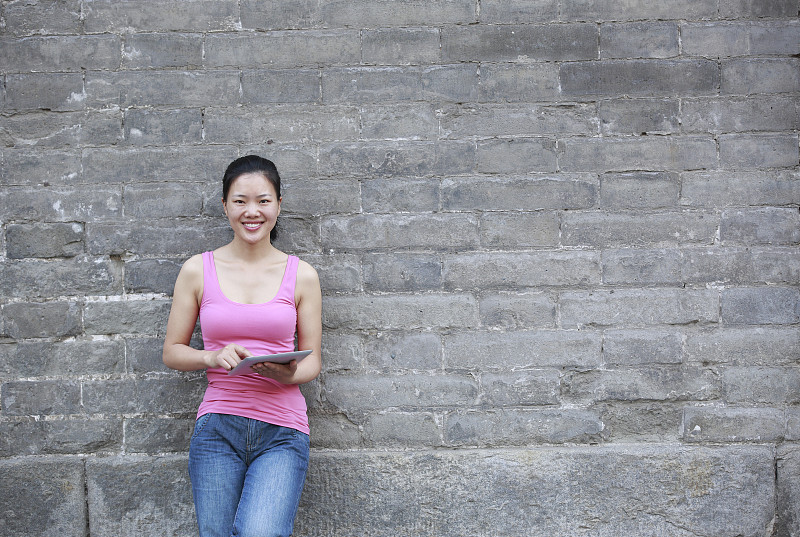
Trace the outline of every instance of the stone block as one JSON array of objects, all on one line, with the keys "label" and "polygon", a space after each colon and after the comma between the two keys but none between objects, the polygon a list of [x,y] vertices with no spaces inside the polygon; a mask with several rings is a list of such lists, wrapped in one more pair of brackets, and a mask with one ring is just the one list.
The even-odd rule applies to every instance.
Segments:
[{"label": "stone block", "polygon": [[697,136],[673,137],[658,136],[653,137],[582,138],[564,139],[559,141],[559,166],[562,171],[571,172],[605,172],[614,171],[625,172],[634,170],[671,171],[717,168],[717,150],[716,143],[712,138]]},{"label": "stone block", "polygon": [[443,445],[441,427],[436,417],[430,413],[410,412],[382,412],[382,413],[370,416],[363,426],[364,445],[372,447],[390,447],[394,449],[401,447],[435,447]]},{"label": "stone block", "polygon": [[800,289],[789,287],[740,287],[740,288],[723,289],[721,300],[721,318],[724,323],[735,325],[785,324],[794,324],[800,321]]},{"label": "stone block", "polygon": [[166,70],[87,72],[85,103],[91,107],[145,107],[149,106],[186,107],[235,105],[239,102],[240,76],[238,71],[217,70],[195,72],[164,69]]},{"label": "stone block", "polygon": [[362,338],[357,335],[328,330],[323,332],[322,351],[323,358],[322,363],[324,375],[329,372],[363,370],[364,364],[366,358]]},{"label": "stone block", "polygon": [[682,211],[675,212],[633,213],[613,212],[577,212],[564,214],[562,218],[562,244],[569,246],[594,247],[598,248],[619,247],[655,248],[682,245],[711,245],[716,235],[720,216],[710,212],[694,212]]},{"label": "stone block", "polygon": [[362,37],[362,44],[361,61],[367,64],[384,65],[414,65],[438,63],[440,56],[440,30],[436,28],[380,28],[364,31]]},{"label": "stone block", "polygon": [[559,20],[559,11],[560,5],[557,0],[498,0],[480,6],[479,22],[491,24],[525,24],[541,22],[555,22]]},{"label": "stone block", "polygon": [[168,259],[139,259],[125,262],[125,288],[126,292],[143,293],[160,293],[168,295],[172,294],[175,281],[182,265],[179,261]]},{"label": "stone block", "polygon": [[515,212],[513,213],[488,213],[483,215],[480,222],[481,238],[481,244],[486,247],[496,249],[513,249],[535,247],[557,247],[560,242],[560,219],[558,214],[554,212]]},{"label": "stone block", "polygon": [[6,73],[55,72],[64,73],[85,70],[102,70],[118,68],[120,61],[120,52],[121,46],[120,37],[115,35],[81,35],[75,36],[64,35],[60,36],[37,36],[20,39],[0,37],[0,47],[4,52],[0,60],[0,71]]},{"label": "stone block", "polygon": [[[27,186],[3,188],[0,192],[0,215],[5,221],[26,222],[33,220],[48,222],[83,222],[106,218],[119,218],[122,214],[122,203],[121,188],[113,186],[93,185],[70,187],[66,186],[48,187],[49,196],[37,196],[41,191],[41,187]],[[57,201],[49,201],[50,195]]]},{"label": "stone block", "polygon": [[318,103],[322,100],[319,71],[310,69],[244,70],[241,83],[242,93],[241,101],[246,104],[293,103],[299,104]]},{"label": "stone block", "polygon": [[[426,103],[407,103],[402,105],[385,105],[381,104],[367,105],[359,108],[360,122],[360,138],[367,140],[382,140],[397,139],[420,140],[434,140],[440,137],[439,119],[440,111],[430,104]],[[345,139],[343,135],[338,139]]]},{"label": "stone block", "polygon": [[86,255],[73,258],[54,261],[31,259],[0,263],[0,294],[7,297],[26,298],[30,299],[69,296],[96,295],[114,295],[122,292],[121,275],[116,264],[105,258],[93,258]]},{"label": "stone block", "polygon": [[0,523],[4,533],[21,537],[83,537],[87,534],[88,523],[86,510],[84,460],[77,457],[47,457],[32,459],[0,459],[0,489],[3,493],[0,497]]},{"label": "stone block", "polygon": [[325,255],[315,254],[308,254],[301,257],[315,268],[320,279],[320,284],[325,293],[344,292],[357,292],[363,289],[363,280],[360,260],[359,256],[344,254],[329,254]]},{"label": "stone block", "polygon": [[771,244],[778,245],[792,245],[800,243],[800,214],[794,208],[768,207],[770,208],[732,209],[724,211],[721,216],[720,237],[724,244],[739,245]]},{"label": "stone block", "polygon": [[151,300],[95,301],[86,303],[84,310],[84,329],[87,334],[119,334],[156,335],[163,334],[172,302],[165,300],[153,299]]},{"label": "stone block", "polygon": [[473,327],[477,325],[477,305],[473,296],[460,294],[444,294],[438,295],[426,294],[420,295],[331,296],[326,298],[326,306],[323,311],[323,326],[333,329],[344,328],[355,330],[386,329],[401,329],[460,328]]},{"label": "stone block", "polygon": [[37,223],[21,225],[9,224],[6,229],[6,250],[8,258],[17,259],[33,257],[37,258],[70,257],[83,253],[84,247],[84,226],[80,223],[74,222],[72,223]]},{"label": "stone block", "polygon": [[701,283],[748,284],[757,279],[753,264],[754,252],[741,248],[709,247],[707,248],[694,248],[681,250],[680,272],[682,281],[686,283]]},{"label": "stone block", "polygon": [[231,240],[232,232],[228,223],[214,220],[200,219],[174,221],[167,219],[161,220],[139,221],[91,224],[87,226],[87,248],[93,255],[121,255],[125,254],[165,256],[188,256],[207,250],[212,250],[225,244]]},{"label": "stone block", "polygon": [[363,354],[367,368],[396,372],[427,370],[440,370],[442,366],[442,345],[440,336],[436,334],[415,332],[398,332],[382,332],[365,338]]},{"label": "stone block", "polygon": [[682,123],[682,115],[679,109],[679,102],[675,99],[612,99],[600,101],[597,106],[601,132],[605,135],[660,135],[679,134]]},{"label": "stone block", "polygon": [[723,370],[721,376],[725,401],[730,404],[745,405],[767,405],[776,406],[795,405],[800,402],[800,370],[792,364],[784,367],[758,366],[741,366],[729,367]]},{"label": "stone block", "polygon": [[114,145],[122,139],[122,113],[118,110],[101,110],[69,112],[54,114],[47,110],[16,113],[12,116],[0,116],[0,142],[7,147],[29,148],[34,147],[41,151],[45,149],[61,149],[73,146],[84,146],[90,143]]},{"label": "stone block", "polygon": [[401,143],[397,141],[327,144],[321,147],[319,159],[321,168],[329,174],[361,178],[400,177],[407,179],[419,177],[469,173],[473,171],[476,160],[474,143],[444,141],[440,142],[412,141]]},{"label": "stone block", "polygon": [[792,326],[754,326],[750,327],[727,327],[687,332],[684,353],[688,362],[719,363],[741,366],[750,365],[790,365],[800,360],[800,333]]},{"label": "stone block", "polygon": [[720,76],[717,63],[709,60],[695,59],[690,60],[646,59],[644,60],[614,60],[565,62],[561,64],[559,77],[562,95],[566,97],[609,96],[659,96],[716,94]]},{"label": "stone block", "polygon": [[757,171],[710,171],[690,172],[682,173],[681,204],[689,206],[718,207],[753,205],[779,205],[800,203],[800,173],[794,170],[761,170]]},{"label": "stone block", "polygon": [[5,332],[12,338],[19,339],[75,336],[81,332],[81,307],[77,302],[56,302],[35,303],[17,302],[4,305],[2,309],[5,323]]},{"label": "stone block", "polygon": [[123,442],[123,429],[121,420],[109,419],[92,420],[80,419],[68,419],[52,421],[8,421],[0,422],[0,456],[6,457],[83,454],[100,454],[121,451]]},{"label": "stone block", "polygon": [[602,251],[603,275],[603,283],[611,285],[629,284],[638,285],[679,285],[682,281],[682,251],[675,249],[632,249],[606,250]]},{"label": "stone block", "polygon": [[447,255],[443,258],[443,276],[445,288],[453,290],[464,289],[506,289],[519,290],[520,288],[549,286],[581,286],[599,284],[601,280],[601,264],[598,252],[573,250],[569,251],[506,252],[487,253],[483,252]]},{"label": "stone block", "polygon": [[479,302],[479,310],[482,326],[510,330],[523,330],[535,327],[550,328],[555,328],[557,317],[555,299],[549,294],[538,292],[504,292],[483,295]]},{"label": "stone block", "polygon": [[775,533],[776,537],[792,537],[800,532],[800,482],[800,448],[795,444],[787,444],[779,448],[776,459],[777,481],[776,489],[777,499],[777,523]]},{"label": "stone block", "polygon": [[786,93],[795,92],[800,85],[800,61],[796,58],[739,58],[721,62],[720,94],[751,95],[765,93]]},{"label": "stone block", "polygon": [[365,256],[363,261],[364,287],[366,291],[407,291],[416,292],[440,289],[442,285],[441,269],[441,261],[438,256],[427,254],[374,254]]},{"label": "stone block", "polygon": [[[672,444],[596,446],[501,450],[362,452],[320,452],[313,456],[296,526],[298,535],[348,535],[352,537],[392,537],[398,535],[436,535],[441,537],[515,535],[571,535],[588,532],[600,537],[667,534],[688,537],[693,534],[716,537],[739,534],[750,537],[761,536],[774,517],[774,460],[769,446],[701,447],[677,447]],[[586,493],[601,490],[603,494]]]},{"label": "stone block", "polygon": [[438,210],[440,202],[439,182],[427,179],[401,178],[378,178],[361,181],[361,204],[365,212],[374,213],[389,211],[397,213],[406,212],[432,212]]},{"label": "stone block", "polygon": [[552,209],[582,209],[594,207],[598,196],[598,183],[595,175],[585,174],[533,174],[523,177],[492,178],[480,177],[468,177],[443,180],[441,188],[442,207],[446,210],[514,211]]},{"label": "stone block", "polygon": [[203,32],[235,29],[239,22],[238,3],[234,0],[191,0],[187,2],[159,2],[139,1],[119,3],[113,0],[90,0],[84,7],[83,25],[85,31],[93,33],[114,32],[123,32],[132,28],[142,32],[171,31],[194,31]]},{"label": "stone block", "polygon": [[124,343],[119,340],[107,340],[77,337],[61,341],[32,340],[20,342],[10,347],[9,351],[0,361],[0,375],[10,377],[80,376],[82,375],[119,374],[124,372],[125,364],[125,352]]},{"label": "stone block", "polygon": [[465,62],[555,61],[569,61],[597,59],[597,26],[592,24],[514,25],[445,26],[441,35],[442,61],[451,63]]},{"label": "stone block", "polygon": [[250,33],[244,34],[218,33],[208,34],[205,38],[203,61],[205,65],[211,68],[261,68],[278,69],[359,64],[361,57],[361,40],[358,30],[296,30],[294,31],[275,31],[267,33]]},{"label": "stone block", "polygon": [[81,0],[46,0],[31,4],[23,0],[14,0],[9,2],[4,6],[5,32],[11,35],[20,36],[51,34],[60,34],[64,35],[77,34],[81,33]]},{"label": "stone block", "polygon": [[81,386],[80,380],[42,380],[40,381],[19,381],[3,382],[2,387],[2,406],[4,414],[8,416],[31,416],[77,414],[82,413]]},{"label": "stone block", "polygon": [[511,103],[546,102],[561,101],[560,91],[559,70],[558,64],[554,62],[545,63],[523,63],[481,64],[480,85],[478,89],[478,101],[482,103],[490,103],[507,102]]},{"label": "stone block", "polygon": [[601,351],[602,339],[600,333],[585,330],[581,331],[563,330],[529,330],[512,332],[484,331],[455,332],[444,337],[444,363],[447,371],[477,370],[497,372],[501,371],[549,368],[597,368],[602,362]]},{"label": "stone block", "polygon": [[203,36],[199,34],[155,33],[136,33],[125,36],[124,45],[122,50],[121,65],[123,69],[150,69],[173,68],[193,69],[202,65],[204,48]]},{"label": "stone block", "polygon": [[758,0],[732,0],[720,5],[720,17],[727,18],[736,18],[749,19],[765,17],[796,17],[797,13],[797,4],[795,0],[774,0],[769,2],[765,2]]},{"label": "stone block", "polygon": [[[17,218],[23,220],[29,220],[37,215],[31,213],[40,209],[43,213],[59,215],[70,200],[70,194],[81,187],[70,185],[69,189],[59,187],[74,182],[81,172],[80,153],[75,151],[8,149],[3,152],[3,157],[0,163],[0,186],[18,186],[23,188],[4,188],[0,195],[5,204],[0,204],[0,210],[7,219]],[[58,198],[67,198],[53,201],[47,197],[33,195],[41,192],[42,187],[47,187],[50,194]],[[88,194],[85,198],[95,201]],[[106,205],[115,204],[112,199]],[[60,220],[57,216],[53,220]]]},{"label": "stone block", "polygon": [[326,248],[330,248],[348,251],[355,250],[393,248],[418,248],[443,250],[458,249],[471,249],[478,245],[478,225],[474,216],[468,214],[448,213],[433,213],[408,215],[363,214],[350,216],[330,216],[322,219],[321,240]]},{"label": "stone block", "polygon": [[194,415],[187,418],[178,417],[164,418],[129,418],[125,420],[125,443],[126,453],[145,453],[152,454],[174,452],[188,452],[190,438],[193,432],[195,420]]},{"label": "stone block", "polygon": [[[797,39],[798,24],[795,20],[760,22],[753,21],[739,22],[722,21],[706,22],[688,22],[681,25],[681,43],[683,54],[696,56],[711,57],[757,56],[764,55],[794,55],[800,53],[800,44]],[[727,2],[723,10],[735,2]],[[780,1],[767,3],[780,5]]]},{"label": "stone block", "polygon": [[793,134],[770,135],[766,134],[738,134],[734,135],[723,135],[719,137],[720,151],[720,165],[725,168],[740,169],[752,169],[796,166],[800,157],[797,135]]},{"label": "stone block", "polygon": [[752,253],[754,277],[750,281],[762,283],[789,284],[796,285],[800,280],[800,252],[796,247],[779,247],[753,248]]},{"label": "stone block", "polygon": [[204,119],[203,111],[196,109],[187,109],[157,110],[130,108],[125,111],[124,132],[125,140],[128,144],[138,146],[154,146],[165,147],[179,145],[200,143],[203,137]]},{"label": "stone block", "polygon": [[556,172],[558,168],[555,141],[547,138],[516,138],[512,139],[495,139],[477,142],[477,171],[489,174],[508,174],[518,172],[526,173],[537,172]]},{"label": "stone block", "polygon": [[194,413],[202,399],[206,386],[206,379],[198,376],[187,375],[182,377],[138,378],[100,380],[87,380],[82,383],[82,398],[85,412],[96,414],[128,414],[151,413],[155,414],[172,413]]},{"label": "stone block", "polygon": [[662,401],[644,401],[640,402],[620,401],[608,401],[592,406],[598,410],[600,417],[604,425],[603,436],[605,440],[620,443],[628,442],[637,444],[670,443],[680,443],[680,429],[682,421],[682,410],[685,403]]},{"label": "stone block", "polygon": [[560,371],[552,369],[549,370],[515,371],[500,373],[483,373],[480,377],[481,395],[481,403],[489,408],[504,407],[535,406],[558,405],[560,398]]},{"label": "stone block", "polygon": [[137,375],[157,372],[162,373],[168,371],[162,360],[164,340],[160,338],[138,337],[140,338],[126,338],[124,342],[126,361],[126,372]]},{"label": "stone block", "polygon": [[4,110],[44,110],[62,112],[82,110],[86,108],[87,98],[82,73],[25,73],[21,74],[9,74],[5,76],[5,88]]},{"label": "stone block", "polygon": [[282,190],[283,201],[281,205],[282,214],[297,215],[309,215],[353,213],[361,212],[359,182],[355,179],[336,179],[312,180],[302,179],[291,181],[285,181]]},{"label": "stone block", "polygon": [[[689,133],[698,132],[731,133],[762,131],[787,131],[796,130],[800,124],[800,115],[794,97],[787,95],[759,95],[742,97],[683,99],[681,105],[681,120],[683,131]],[[771,142],[775,151],[775,144],[781,138],[764,139],[760,140],[750,135],[745,135],[739,144],[746,150],[745,143],[751,147],[760,141],[762,144]],[[732,148],[738,141],[731,137],[726,139],[728,155],[735,162],[738,157],[732,152]],[[751,152],[744,162],[758,162],[758,157]],[[734,175],[727,171],[727,176]]]},{"label": "stone block", "polygon": [[679,53],[678,26],[676,22],[649,21],[647,22],[630,22],[601,24],[599,28],[599,58],[604,59],[664,58],[676,57]]},{"label": "stone block", "polygon": [[[127,455],[114,457],[89,459],[86,464],[86,485],[89,522],[93,537],[130,537],[146,535],[156,535],[181,537],[195,535],[197,531],[187,469],[187,461],[185,455],[161,456],[143,456]],[[131,491],[147,491],[147,494],[132,494]]]},{"label": "stone block", "polygon": [[658,20],[691,20],[713,18],[717,17],[717,3],[713,0],[674,0],[667,3],[655,5],[646,0],[631,0],[622,4],[613,0],[580,0],[561,6],[560,20],[601,21],[623,21],[643,19]]},{"label": "stone block", "polygon": [[140,184],[128,185],[123,188],[124,210],[126,217],[144,221],[165,217],[174,218],[198,216],[202,211],[202,194],[201,185],[182,183]]},{"label": "stone block", "polygon": [[710,442],[721,443],[744,442],[771,443],[781,442],[785,435],[785,419],[783,410],[771,408],[739,408],[687,407],[684,411],[682,430],[683,440],[687,442]]},{"label": "stone block", "polygon": [[695,289],[647,288],[643,289],[631,289],[580,291],[562,291],[560,298],[561,326],[567,328],[579,328],[585,326],[616,326],[641,327],[661,324],[678,325],[719,321],[719,292],[715,290]]},{"label": "stone block", "polygon": [[596,106],[583,103],[565,103],[556,105],[508,104],[490,104],[455,105],[444,107],[437,111],[443,133],[449,138],[501,136],[530,136],[554,134],[570,134],[583,135],[597,132]]},{"label": "stone block", "polygon": [[661,364],[681,364],[682,358],[683,334],[673,329],[617,329],[603,332],[603,364],[614,367],[629,366],[643,366]]}]

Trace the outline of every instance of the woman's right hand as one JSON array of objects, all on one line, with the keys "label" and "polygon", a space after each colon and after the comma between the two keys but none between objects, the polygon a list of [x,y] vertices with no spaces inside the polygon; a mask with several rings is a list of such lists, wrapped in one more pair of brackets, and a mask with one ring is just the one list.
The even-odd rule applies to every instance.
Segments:
[{"label": "woman's right hand", "polygon": [[233,343],[227,345],[221,349],[211,352],[206,355],[206,363],[209,368],[213,368],[220,367],[228,371],[232,370],[241,360],[254,355],[244,347],[237,344]]}]

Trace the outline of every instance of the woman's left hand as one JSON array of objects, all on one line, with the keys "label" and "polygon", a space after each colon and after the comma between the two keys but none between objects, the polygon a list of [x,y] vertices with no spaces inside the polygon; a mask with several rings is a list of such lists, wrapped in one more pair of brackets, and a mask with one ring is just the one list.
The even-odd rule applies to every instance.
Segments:
[{"label": "woman's left hand", "polygon": [[292,360],[285,364],[281,364],[270,362],[264,362],[252,365],[252,371],[267,378],[270,378],[282,383],[287,384],[293,383],[294,376],[297,369],[297,360]]}]

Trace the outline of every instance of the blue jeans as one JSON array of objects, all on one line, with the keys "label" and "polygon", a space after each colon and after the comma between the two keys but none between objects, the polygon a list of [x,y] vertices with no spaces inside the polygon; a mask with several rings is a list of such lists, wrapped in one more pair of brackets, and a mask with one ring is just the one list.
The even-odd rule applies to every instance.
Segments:
[{"label": "blue jeans", "polygon": [[189,469],[200,537],[287,537],[291,535],[307,470],[309,457],[309,436],[300,431],[238,416],[212,413],[204,415],[197,419],[190,444]]}]

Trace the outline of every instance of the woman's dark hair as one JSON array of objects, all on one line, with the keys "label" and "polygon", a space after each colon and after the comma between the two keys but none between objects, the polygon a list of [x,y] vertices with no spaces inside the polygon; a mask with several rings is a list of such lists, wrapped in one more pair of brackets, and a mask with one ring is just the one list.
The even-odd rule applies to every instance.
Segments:
[{"label": "woman's dark hair", "polygon": [[[223,176],[222,197],[223,202],[227,201],[228,194],[231,186],[236,179],[242,175],[249,173],[255,173],[263,175],[274,187],[278,199],[281,198],[280,182],[281,184],[280,176],[276,167],[272,161],[256,155],[249,155],[238,158],[229,164]],[[270,239],[274,241],[277,237],[277,222],[270,234]]]}]

